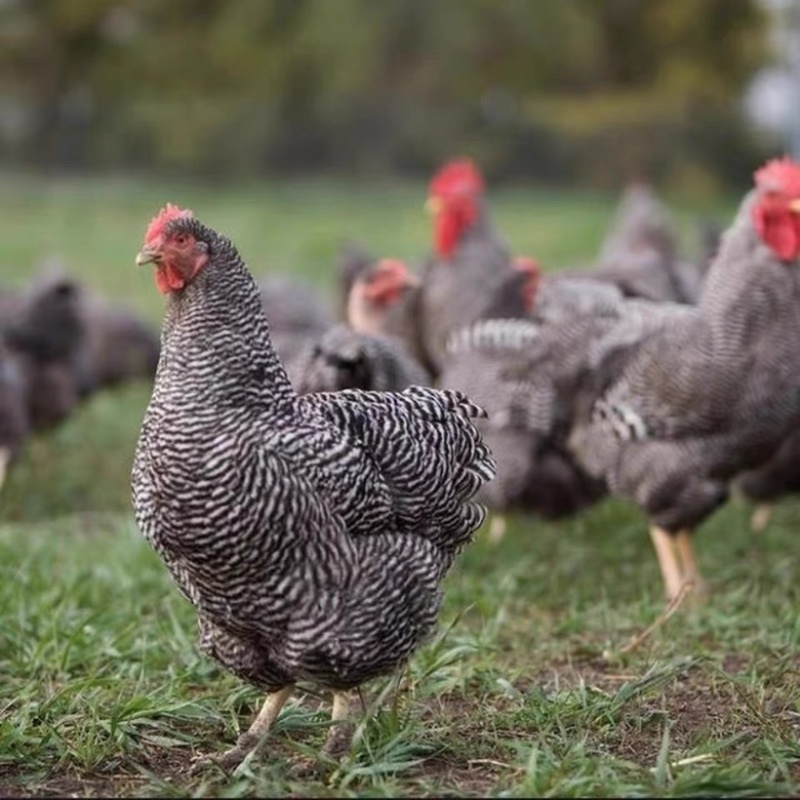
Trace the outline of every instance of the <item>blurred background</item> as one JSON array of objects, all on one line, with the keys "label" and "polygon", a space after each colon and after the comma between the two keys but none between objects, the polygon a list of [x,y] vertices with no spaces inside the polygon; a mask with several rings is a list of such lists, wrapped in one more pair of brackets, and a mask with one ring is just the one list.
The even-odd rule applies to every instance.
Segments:
[{"label": "blurred background", "polygon": [[[37,319],[34,301],[46,275],[63,272],[72,288],[50,283],[50,290],[95,298],[87,329],[98,352],[123,352],[124,331],[147,325],[156,342],[164,304],[147,273],[132,266],[147,222],[167,200],[179,203],[233,238],[257,278],[287,272],[322,291],[334,286],[339,248],[353,240],[375,255],[400,257],[414,268],[431,248],[431,227],[422,207],[431,173],[447,158],[470,155],[486,174],[492,219],[514,253],[534,255],[546,270],[587,265],[596,259],[620,191],[629,180],[644,177],[669,201],[689,259],[704,259],[696,234],[705,217],[724,229],[758,165],[769,155],[800,149],[800,2],[769,0],[223,0],[0,0],[0,329],[4,324],[2,304],[30,310],[27,328],[66,341]],[[26,439],[0,495],[0,521],[30,521],[98,510],[129,513],[129,465],[152,384],[150,377],[130,382],[113,373],[114,385],[75,391],[71,376],[46,374],[32,395],[49,410]]]},{"label": "blurred background", "polygon": [[56,0],[0,0],[0,120],[1,166],[51,172],[142,172],[220,179],[302,173],[423,176],[456,150],[477,158],[491,180],[616,187],[624,177],[642,173],[670,189],[710,194],[746,184],[755,163],[774,150],[800,150],[800,7],[792,0],[435,0]]}]

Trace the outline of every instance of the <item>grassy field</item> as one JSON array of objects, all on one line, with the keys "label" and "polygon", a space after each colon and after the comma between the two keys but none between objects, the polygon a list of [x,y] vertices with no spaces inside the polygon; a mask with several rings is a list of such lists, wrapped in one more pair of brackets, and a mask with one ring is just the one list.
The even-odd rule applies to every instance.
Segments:
[{"label": "grassy field", "polygon": [[[633,509],[612,501],[559,526],[517,518],[498,547],[480,535],[448,578],[441,635],[396,678],[370,686],[358,741],[347,759],[326,781],[299,782],[290,776],[292,763],[321,747],[329,706],[309,693],[288,704],[261,761],[247,761],[232,775],[188,776],[191,757],[230,745],[262,699],[196,651],[192,610],[172,586],[162,565],[136,530],[127,498],[130,461],[150,387],[140,385],[97,396],[57,431],[33,440],[0,496],[0,795],[147,796],[402,796],[415,795],[488,796],[796,796],[800,790],[800,586],[794,557],[800,506],[787,501],[763,535],[750,533],[745,503],[735,500],[699,531],[697,551],[713,592],[705,605],[685,605],[637,649],[624,653],[626,642],[656,619],[663,606],[659,574],[642,517]],[[330,286],[335,249],[341,239],[354,236],[380,253],[417,260],[428,243],[422,184],[344,185],[321,181],[222,188],[107,180],[46,183],[9,178],[0,192],[0,265],[8,282],[26,279],[37,257],[61,252],[73,273],[159,320],[162,302],[148,272],[132,265],[148,219],[166,199],[191,207],[204,221],[231,234],[256,273],[287,269]],[[495,219],[517,252],[535,254],[553,269],[591,259],[611,212],[613,197],[510,189],[490,197]],[[688,239],[691,207],[679,213]]]}]

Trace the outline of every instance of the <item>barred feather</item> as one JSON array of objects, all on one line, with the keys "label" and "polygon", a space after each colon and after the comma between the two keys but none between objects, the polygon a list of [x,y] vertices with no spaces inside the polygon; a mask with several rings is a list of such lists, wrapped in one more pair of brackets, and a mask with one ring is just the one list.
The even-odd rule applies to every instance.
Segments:
[{"label": "barred feather", "polygon": [[170,294],[155,385],[142,428],[132,474],[133,502],[139,527],[164,560],[178,586],[197,609],[201,648],[237,675],[259,687],[275,689],[302,678],[332,688],[349,687],[399,666],[432,631],[442,598],[439,583],[456,555],[482,521],[484,510],[473,502],[474,493],[493,475],[493,462],[473,423],[484,412],[459,393],[413,387],[399,394],[355,390],[298,397],[274,352],[256,286],[231,243],[193,218],[179,218],[167,230],[184,230],[208,245],[210,261],[184,290]]}]

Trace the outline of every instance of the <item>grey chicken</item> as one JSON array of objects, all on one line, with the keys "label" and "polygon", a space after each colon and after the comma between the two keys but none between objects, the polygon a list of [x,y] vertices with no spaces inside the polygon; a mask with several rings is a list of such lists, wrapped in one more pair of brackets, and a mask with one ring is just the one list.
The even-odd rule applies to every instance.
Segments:
[{"label": "grey chicken", "polygon": [[512,319],[488,319],[479,321],[453,334],[448,343],[447,355],[439,385],[465,392],[487,412],[487,418],[478,422],[478,426],[497,463],[497,477],[480,491],[479,498],[494,512],[489,537],[497,542],[505,532],[505,513],[514,510],[534,513],[546,519],[556,519],[576,513],[604,496],[603,483],[582,470],[565,446],[569,427],[568,378],[570,369],[577,370],[584,351],[571,339],[553,336],[545,327],[530,320]]},{"label": "grey chicken", "polygon": [[699,298],[706,266],[700,267],[679,257],[677,234],[674,223],[668,210],[649,184],[643,181],[637,181],[630,184],[622,195],[617,211],[601,248],[597,264],[586,274],[593,279],[610,282],[619,287],[625,296],[660,301],[695,303]]},{"label": "grey chicken", "polygon": [[[257,288],[231,241],[180,209],[169,205],[150,223],[137,264],[154,263],[157,288],[168,295],[160,359],[153,392],[142,426],[132,472],[132,498],[138,525],[198,614],[201,648],[233,673],[269,694],[261,711],[233,749],[214,760],[228,766],[238,763],[264,736],[298,681],[307,681],[333,691],[333,723],[347,721],[350,689],[400,666],[432,632],[441,603],[440,581],[486,515],[472,496],[494,473],[494,465],[472,421],[484,413],[459,393],[414,387],[401,393],[347,391],[297,396],[275,352]],[[348,725],[336,724],[331,728],[325,749],[336,755],[348,746]]]},{"label": "grey chicken", "polygon": [[676,597],[685,586],[703,587],[689,534],[728,498],[728,482],[742,471],[759,465],[771,457],[800,419],[800,374],[796,367],[796,343],[800,330],[800,166],[788,159],[771,161],[755,173],[755,187],[744,199],[732,227],[725,234],[717,257],[711,266],[697,307],[689,307],[679,320],[666,321],[638,343],[616,350],[611,358],[597,367],[594,384],[571,436],[571,447],[586,470],[607,481],[611,491],[638,504],[650,518],[652,536],[668,597]]},{"label": "grey chicken", "polygon": [[5,482],[11,464],[18,454],[30,428],[30,423],[25,393],[26,389],[24,377],[17,359],[14,358],[0,338],[0,489]]},{"label": "grey chicken", "polygon": [[333,315],[328,303],[315,288],[306,282],[291,277],[287,275],[276,274],[267,276],[260,281],[260,295],[263,308],[271,324],[272,342],[277,354],[284,364],[290,362],[300,354],[308,343],[320,336],[333,324]]},{"label": "grey chicken", "polygon": [[433,216],[435,255],[427,260],[420,273],[421,281],[416,315],[424,364],[435,377],[443,367],[447,339],[451,333],[487,315],[487,308],[491,305],[490,316],[525,317],[526,311],[518,292],[505,293],[510,305],[500,314],[493,297],[504,281],[520,279],[513,267],[508,249],[491,225],[485,203],[483,178],[470,160],[454,160],[442,167],[431,180],[427,205]]},{"label": "grey chicken", "polygon": [[80,306],[82,289],[79,285],[62,274],[53,273],[38,278],[22,293],[6,293],[0,300],[0,333],[23,378],[28,418],[32,428],[48,428],[63,421],[78,403],[78,376],[76,370],[76,361],[84,340],[85,330]]},{"label": "grey chicken", "polygon": [[[380,311],[380,325],[370,332],[402,341],[411,356],[417,361],[424,363],[425,357],[419,334],[418,318],[419,280],[412,274],[400,295],[393,298],[393,302]],[[341,250],[338,261],[338,289],[341,320],[349,321],[352,328],[352,289],[359,279],[371,273],[381,261],[370,254],[362,247],[353,243],[347,243]],[[361,333],[371,333],[362,329]]]},{"label": "grey chicken", "polygon": [[765,463],[738,476],[735,485],[746,499],[756,504],[751,521],[752,530],[759,532],[766,528],[771,518],[775,502],[787,495],[800,493],[800,429],[796,429],[788,435],[776,453]]},{"label": "grey chicken", "polygon": [[152,327],[126,307],[112,302],[97,293],[83,292],[80,304],[80,313],[84,331],[83,341],[75,356],[79,395],[85,397],[101,389],[139,378],[152,378],[155,374],[160,348],[158,333]]},{"label": "grey chicken", "polygon": [[431,377],[411,354],[401,339],[384,333],[387,323],[397,305],[402,303],[408,291],[413,291],[419,283],[402,262],[391,259],[382,259],[367,266],[352,283],[347,305],[347,324],[334,325],[316,341],[306,346],[305,351],[287,365],[287,372],[294,388],[301,394],[346,389],[364,389],[384,391],[399,391],[413,385],[430,385]]}]

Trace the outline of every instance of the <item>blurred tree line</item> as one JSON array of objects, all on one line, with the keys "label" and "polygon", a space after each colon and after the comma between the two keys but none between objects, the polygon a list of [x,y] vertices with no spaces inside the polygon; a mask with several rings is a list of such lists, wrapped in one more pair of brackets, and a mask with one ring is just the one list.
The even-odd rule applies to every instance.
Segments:
[{"label": "blurred tree line", "polygon": [[222,177],[281,171],[338,170],[366,173],[425,172],[454,152],[474,155],[494,179],[515,178],[609,184],[640,170],[657,179],[737,182],[748,177],[763,147],[741,117],[739,98],[745,82],[767,57],[766,22],[757,0],[0,0],[0,138],[6,163],[62,168],[145,168]]}]

